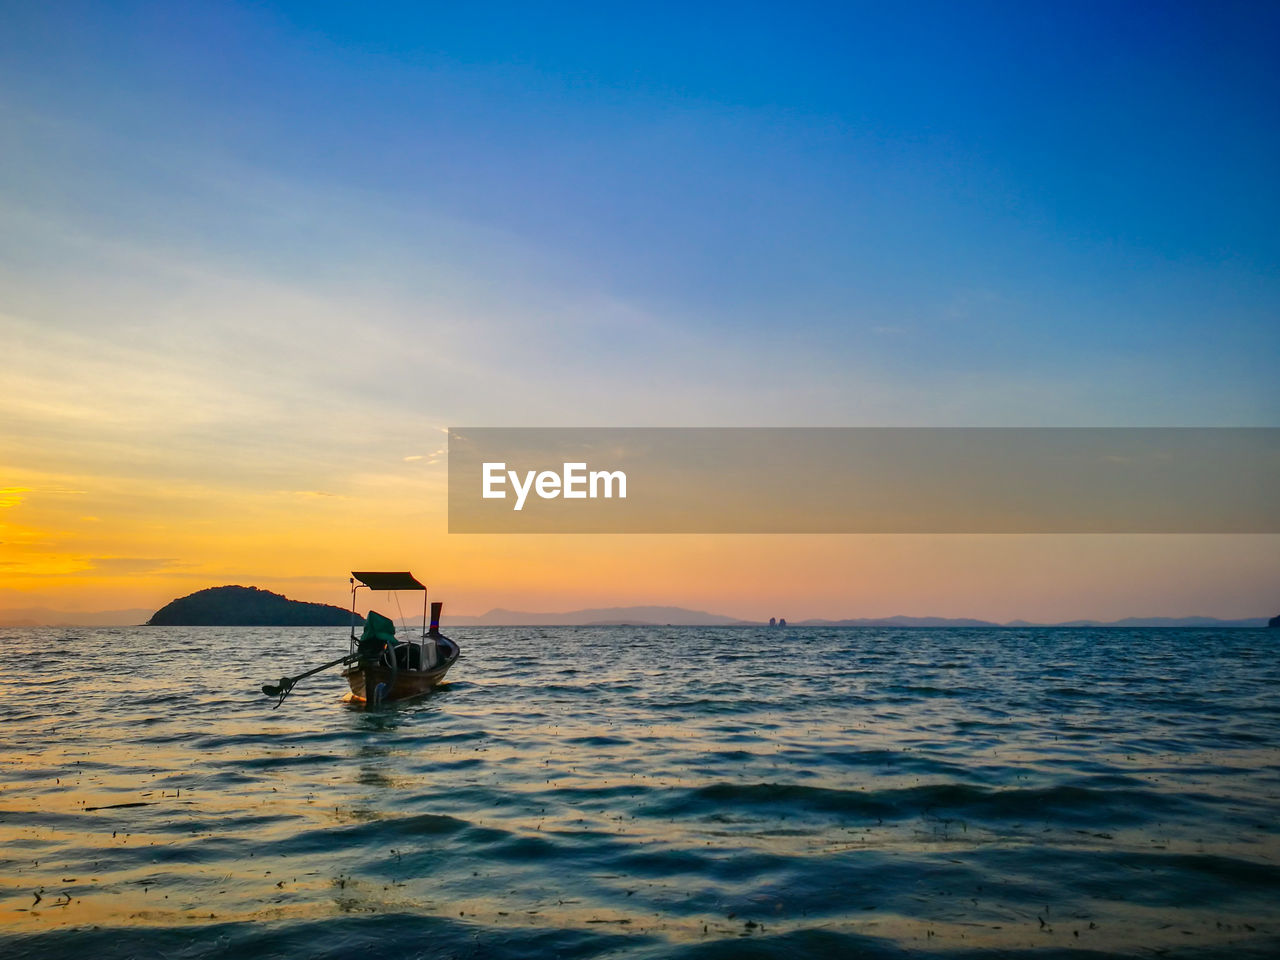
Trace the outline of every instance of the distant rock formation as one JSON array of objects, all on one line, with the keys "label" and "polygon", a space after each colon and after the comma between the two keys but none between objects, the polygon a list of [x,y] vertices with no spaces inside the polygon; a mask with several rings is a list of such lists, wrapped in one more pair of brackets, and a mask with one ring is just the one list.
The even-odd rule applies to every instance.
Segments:
[{"label": "distant rock formation", "polygon": [[1268,623],[1268,628],[1280,628],[1280,614],[1278,616],[1271,618]]},{"label": "distant rock formation", "polygon": [[[345,626],[351,624],[351,612],[338,606],[290,600],[282,595],[254,587],[229,585],[204,589],[172,601],[151,616],[146,624],[157,626]],[[356,616],[356,625],[363,625],[363,618]]]}]

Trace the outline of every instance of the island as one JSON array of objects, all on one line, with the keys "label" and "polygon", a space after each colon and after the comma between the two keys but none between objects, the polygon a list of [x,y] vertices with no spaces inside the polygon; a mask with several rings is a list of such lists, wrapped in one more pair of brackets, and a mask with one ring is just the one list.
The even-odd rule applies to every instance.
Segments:
[{"label": "island", "polygon": [[[153,614],[146,624],[154,626],[346,626],[352,622],[352,611],[332,605],[291,600],[283,595],[253,587],[229,585],[204,589],[172,601]],[[363,618],[356,615],[355,625],[363,625]]]},{"label": "island", "polygon": [[1280,628],[1280,614],[1278,616],[1271,618],[1268,623],[1268,628]]}]

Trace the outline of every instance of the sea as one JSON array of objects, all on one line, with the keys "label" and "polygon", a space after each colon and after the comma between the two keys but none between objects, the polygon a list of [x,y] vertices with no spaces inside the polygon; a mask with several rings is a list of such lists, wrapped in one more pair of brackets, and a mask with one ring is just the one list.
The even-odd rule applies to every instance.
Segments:
[{"label": "sea", "polygon": [[303,681],[279,707],[259,687],[344,654],[345,630],[272,628],[7,628],[0,636],[0,956],[7,958],[637,958],[1007,957],[1011,956],[1280,957],[1280,630],[608,627],[452,629],[464,652],[442,688],[426,697],[369,711],[344,700],[345,684],[335,669]]}]

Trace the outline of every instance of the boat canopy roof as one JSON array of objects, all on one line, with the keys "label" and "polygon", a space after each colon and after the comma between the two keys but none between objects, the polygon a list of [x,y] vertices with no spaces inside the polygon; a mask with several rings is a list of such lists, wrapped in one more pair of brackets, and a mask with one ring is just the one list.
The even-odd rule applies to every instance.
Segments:
[{"label": "boat canopy roof", "polygon": [[407,571],[389,572],[359,572],[353,571],[352,576],[366,586],[375,591],[394,591],[403,590],[424,591],[428,588]]}]

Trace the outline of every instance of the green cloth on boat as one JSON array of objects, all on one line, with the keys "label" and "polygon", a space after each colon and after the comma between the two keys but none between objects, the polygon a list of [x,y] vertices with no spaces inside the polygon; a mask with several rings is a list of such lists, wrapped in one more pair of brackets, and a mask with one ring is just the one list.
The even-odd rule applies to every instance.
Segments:
[{"label": "green cloth on boat", "polygon": [[360,639],[360,649],[363,654],[370,655],[382,650],[385,645],[393,647],[397,644],[394,621],[379,613],[370,609]]}]

